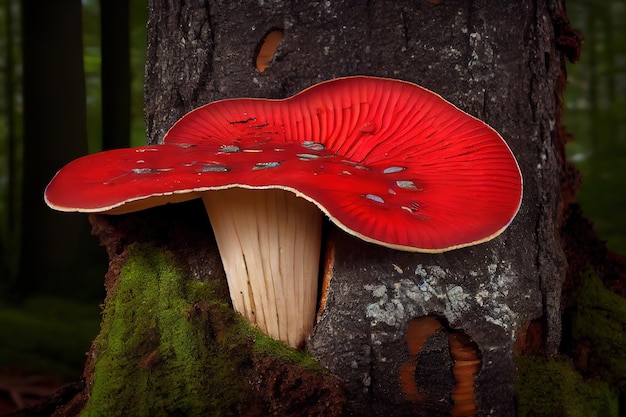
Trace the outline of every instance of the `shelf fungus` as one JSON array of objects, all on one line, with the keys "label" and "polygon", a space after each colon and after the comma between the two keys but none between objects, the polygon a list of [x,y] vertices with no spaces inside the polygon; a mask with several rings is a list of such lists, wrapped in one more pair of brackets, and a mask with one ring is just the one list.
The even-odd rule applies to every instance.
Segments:
[{"label": "shelf fungus", "polygon": [[215,233],[235,310],[268,334],[293,346],[301,346],[312,328],[315,316],[323,213],[341,229],[364,240],[398,250],[435,253],[484,242],[497,236],[509,225],[519,208],[522,194],[522,180],[519,167],[507,144],[495,130],[424,88],[405,81],[360,76],[329,80],[282,100],[244,98],[218,101],[199,107],[181,118],[166,134],[161,144],[102,152],[77,159],[60,170],[45,190],[46,204],[57,210],[117,214],[202,197]]}]

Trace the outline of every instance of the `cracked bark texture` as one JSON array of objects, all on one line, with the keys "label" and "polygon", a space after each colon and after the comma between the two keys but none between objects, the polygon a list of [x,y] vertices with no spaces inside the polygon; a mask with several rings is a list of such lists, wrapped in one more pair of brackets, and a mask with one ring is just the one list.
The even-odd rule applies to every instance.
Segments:
[{"label": "cracked bark texture", "polygon": [[[520,212],[507,231],[489,243],[436,255],[404,253],[367,244],[331,227],[328,233],[327,248],[329,285],[327,302],[307,346],[309,353],[345,383],[349,415],[450,415],[452,408],[449,389],[452,365],[446,336],[428,339],[428,352],[444,352],[411,358],[405,341],[409,320],[426,315],[437,315],[451,331],[462,331],[477,344],[482,362],[474,387],[477,415],[514,415],[515,355],[532,349],[548,354],[556,353],[560,339],[561,293],[565,261],[558,236],[563,146],[560,130],[560,95],[563,84],[565,54],[559,37],[568,32],[563,1],[421,1],[330,1],[308,2],[258,0],[250,1],[194,0],[182,2],[150,0],[145,96],[149,143],[158,143],[171,125],[183,114],[206,102],[235,97],[284,98],[318,82],[338,77],[361,74],[403,79],[422,85],[494,127],[506,140],[517,158],[524,178],[524,197]],[[264,35],[271,29],[281,29],[285,36],[270,67],[262,73],[255,68],[255,52]],[[418,361],[415,384],[424,395],[420,401],[405,396],[400,385],[399,367]],[[542,334],[540,343],[531,343],[528,334]]]}]

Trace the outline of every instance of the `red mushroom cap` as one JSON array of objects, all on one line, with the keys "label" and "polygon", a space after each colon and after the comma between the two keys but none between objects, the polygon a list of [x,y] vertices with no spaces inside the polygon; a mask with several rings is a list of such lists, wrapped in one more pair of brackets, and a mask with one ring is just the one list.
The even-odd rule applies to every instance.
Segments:
[{"label": "red mushroom cap", "polygon": [[327,81],[309,88],[294,96],[283,100],[233,99],[210,103],[187,114],[175,124],[165,136],[163,144],[102,152],[75,160],[59,171],[46,189],[45,200],[53,208],[64,211],[101,212],[123,212],[197,197],[199,192],[237,187],[266,189],[275,188],[288,190],[314,203],[342,229],[367,241],[406,251],[439,252],[483,242],[500,234],[514,218],[521,203],[522,179],[518,165],[508,146],[497,132],[481,121],[463,112],[439,96],[412,83],[395,80],[358,76]]}]

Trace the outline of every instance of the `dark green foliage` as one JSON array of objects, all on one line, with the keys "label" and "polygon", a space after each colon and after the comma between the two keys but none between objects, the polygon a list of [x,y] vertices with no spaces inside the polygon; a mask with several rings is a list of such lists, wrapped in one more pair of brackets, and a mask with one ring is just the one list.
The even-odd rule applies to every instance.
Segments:
[{"label": "dark green foliage", "polygon": [[593,354],[592,360],[600,367],[603,378],[618,387],[622,394],[626,394],[626,299],[605,288],[599,277],[592,273],[587,273],[584,277],[580,290],[572,320],[572,337],[578,344],[589,343]]},{"label": "dark green foliage", "polygon": [[626,8],[623,1],[567,0],[568,14],[574,28],[582,32],[585,40],[582,46],[580,61],[568,66],[568,85],[565,95],[564,123],[570,133],[574,134],[574,141],[567,146],[569,158],[583,174],[583,183],[580,191],[579,200],[586,214],[594,223],[601,237],[606,240],[609,248],[620,253],[626,253],[626,218],[623,214],[623,209],[626,205],[626,193],[620,191],[626,189],[626,120],[624,116],[626,104],[626,32],[623,25],[626,20]]},{"label": "dark green foliage", "polygon": [[98,305],[90,304],[49,297],[35,297],[17,306],[0,304],[0,372],[8,367],[19,366],[24,372],[52,375],[68,380],[78,378],[84,366],[85,354],[98,331],[100,318]]},{"label": "dark green foliage", "polygon": [[519,372],[519,378],[516,388],[517,412],[519,417],[618,417],[618,400],[616,392],[605,382],[585,381],[566,359],[551,359],[536,357],[518,357],[516,362]]}]

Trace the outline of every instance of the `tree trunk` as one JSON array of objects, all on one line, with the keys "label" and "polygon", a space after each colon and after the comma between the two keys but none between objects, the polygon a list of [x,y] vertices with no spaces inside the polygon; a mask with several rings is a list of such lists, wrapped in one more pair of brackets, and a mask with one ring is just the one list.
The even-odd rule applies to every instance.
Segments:
[{"label": "tree trunk", "polygon": [[[108,249],[113,264],[107,278],[108,295],[103,329],[91,352],[87,374],[88,388],[82,401],[108,390],[98,378],[107,360],[125,372],[114,374],[126,383],[147,369],[169,382],[150,391],[134,388],[128,401],[115,397],[119,410],[139,412],[129,404],[149,402],[149,406],[190,413],[181,384],[196,398],[229,398],[225,403],[202,403],[209,414],[271,415],[364,415],[373,416],[514,415],[515,356],[524,353],[556,354],[561,338],[561,290],[566,263],[559,238],[564,141],[560,127],[560,97],[564,83],[564,63],[569,31],[561,0],[541,2],[451,1],[287,2],[228,1],[150,2],[146,80],[146,114],[149,143],[157,143],[180,116],[203,103],[230,97],[284,98],[321,81],[348,75],[362,74],[408,80],[426,87],[494,127],[505,138],[517,158],[524,177],[524,198],[519,214],[505,233],[488,243],[435,255],[400,252],[365,243],[329,225],[325,249],[325,300],[306,350],[325,370],[309,367],[272,349],[259,353],[257,336],[236,338],[238,321],[214,303],[226,294],[217,253],[200,205],[187,203],[118,218],[93,216],[94,227]],[[132,258],[144,273],[144,286],[165,278],[164,265],[179,265],[185,280],[211,286],[210,297],[205,299],[187,283],[168,298],[167,306],[180,303],[187,312],[183,327],[191,323],[188,336],[171,336],[176,340],[202,339],[201,357],[231,352],[219,361],[198,362],[202,372],[183,373],[179,367],[167,368],[181,356],[164,345],[166,328],[142,323],[133,315],[122,316],[120,293],[139,294],[126,267]],[[285,35],[271,64],[263,73],[255,67],[256,53],[266,33],[278,29]],[[118,356],[112,356],[115,329],[123,328],[129,342],[138,331],[143,334]],[[168,254],[155,254],[153,247],[130,242],[158,241]],[[223,379],[214,379],[218,365]],[[103,395],[100,404],[114,398]]]}]

